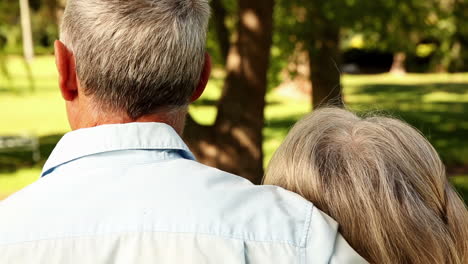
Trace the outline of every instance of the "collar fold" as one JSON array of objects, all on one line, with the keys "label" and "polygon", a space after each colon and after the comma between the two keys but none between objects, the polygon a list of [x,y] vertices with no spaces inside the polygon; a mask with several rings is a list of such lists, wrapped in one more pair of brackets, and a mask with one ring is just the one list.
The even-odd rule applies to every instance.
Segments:
[{"label": "collar fold", "polygon": [[41,176],[44,176],[57,167],[63,164],[79,158],[95,154],[114,151],[125,150],[179,150],[184,158],[195,160],[193,155],[187,146],[171,126],[163,123],[128,123],[126,124],[118,124],[106,125],[90,128],[81,129],[67,133],[58,143],[45,164],[42,171]]}]

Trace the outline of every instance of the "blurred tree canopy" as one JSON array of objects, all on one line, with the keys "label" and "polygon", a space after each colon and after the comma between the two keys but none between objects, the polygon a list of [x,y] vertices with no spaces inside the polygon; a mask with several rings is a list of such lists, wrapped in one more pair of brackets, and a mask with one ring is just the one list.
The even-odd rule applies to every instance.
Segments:
[{"label": "blurred tree canopy", "polygon": [[[338,73],[343,53],[353,49],[360,51],[376,51],[393,54],[404,53],[409,60],[409,70],[424,71],[468,71],[467,33],[468,0],[330,0],[326,1],[314,0],[277,0],[274,5],[273,50],[269,74],[269,87],[277,86],[281,81],[278,74],[285,69],[291,58],[300,51],[306,51],[308,56],[312,56],[310,69],[317,86],[339,87]],[[238,20],[238,0],[211,0],[213,15],[210,28],[208,47],[216,63],[222,67],[227,57],[229,45],[236,36],[235,27]],[[58,38],[58,23],[66,0],[30,0],[35,48],[36,53],[51,53],[53,40]],[[0,37],[8,39],[4,48],[7,53],[21,54],[21,32],[18,0],[1,0],[0,5]],[[316,98],[316,106],[324,98]],[[320,67],[312,67],[315,60]],[[319,92],[315,97],[321,97]]]},{"label": "blurred tree canopy", "polygon": [[[53,41],[58,38],[58,27],[59,15],[63,7],[60,0],[29,0],[29,3],[31,15],[31,21],[34,43],[35,52],[41,54],[51,54],[53,51]],[[22,54],[21,24],[19,2],[18,0],[2,0],[0,3],[0,34],[1,38],[5,38],[7,41],[5,48],[7,53],[14,54]]]},{"label": "blurred tree canopy", "polygon": [[465,0],[332,0],[325,1],[316,0],[277,0],[275,20],[276,24],[274,43],[280,53],[278,58],[286,60],[299,51],[306,51],[310,65],[310,76],[313,88],[312,93],[314,107],[324,104],[340,104],[341,100],[340,89],[340,68],[344,51],[354,48],[362,50],[374,50],[384,53],[394,54],[392,70],[405,71],[405,59],[408,55],[413,57],[415,61],[426,60],[426,69],[430,71],[467,71],[466,62],[468,58],[466,48],[468,8]]}]

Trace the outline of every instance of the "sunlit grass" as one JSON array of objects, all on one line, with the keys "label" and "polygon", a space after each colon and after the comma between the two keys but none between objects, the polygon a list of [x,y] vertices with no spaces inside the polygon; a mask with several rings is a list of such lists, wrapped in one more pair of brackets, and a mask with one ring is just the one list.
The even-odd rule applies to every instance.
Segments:
[{"label": "sunlit grass", "polygon": [[408,74],[403,75],[387,74],[363,75],[345,75],[343,78],[343,82],[348,86],[372,85],[373,84],[389,84],[387,83],[406,85],[420,85],[436,83],[466,83],[468,77],[468,73],[453,73],[423,74],[413,74]]},{"label": "sunlit grass", "polygon": [[19,57],[10,57],[7,62],[8,75],[0,74],[0,104],[1,108],[0,119],[0,135],[10,135],[25,134],[41,136],[58,133],[63,133],[69,130],[66,118],[64,104],[58,91],[57,78],[53,57],[49,56],[45,57],[38,57],[34,59],[30,66],[30,74],[28,71],[26,63]]},{"label": "sunlit grass", "polygon": [[69,126],[67,122],[64,103],[58,92],[47,91],[45,92],[39,92],[32,94],[29,93],[21,95],[17,94],[0,94],[0,104],[2,109],[0,115],[0,135],[10,135],[25,134],[41,136],[52,134],[63,133],[69,131]]},{"label": "sunlit grass", "polygon": [[4,89],[6,85],[12,92],[21,93],[35,91],[56,90],[57,84],[57,74],[53,58],[50,56],[36,57],[29,66],[21,57],[9,57],[7,63],[8,75],[0,74],[0,91]]},{"label": "sunlit grass", "polygon": [[41,170],[38,168],[32,168],[30,169],[22,169],[15,172],[9,173],[2,173],[0,176],[0,200],[13,193],[25,187],[39,178],[40,172]]},{"label": "sunlit grass", "polygon": [[[435,91],[433,92],[423,96],[422,99],[423,102],[428,103],[449,102],[455,102],[453,101],[462,102],[468,102],[468,92],[464,94],[446,92],[442,91]],[[468,87],[467,86],[467,91],[468,91]]]},{"label": "sunlit grass", "polygon": [[208,84],[201,98],[196,102],[190,106],[190,113],[195,120],[199,123],[203,125],[210,125],[214,123],[216,116],[216,110],[215,101],[220,97],[221,93],[222,79],[212,79]]},{"label": "sunlit grass", "polygon": [[283,139],[296,121],[311,111],[311,106],[310,101],[307,97],[301,100],[297,99],[285,98],[277,93],[272,91],[267,97],[268,104],[265,110],[265,115],[264,142],[263,146],[264,154],[264,164],[266,167],[274,152],[281,143]]}]

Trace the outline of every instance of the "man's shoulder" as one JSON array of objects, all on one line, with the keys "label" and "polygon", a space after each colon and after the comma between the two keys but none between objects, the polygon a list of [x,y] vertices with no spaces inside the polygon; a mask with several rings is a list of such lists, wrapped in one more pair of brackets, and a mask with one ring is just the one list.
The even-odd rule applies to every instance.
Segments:
[{"label": "man's shoulder", "polygon": [[[57,170],[0,204],[0,233],[26,232],[30,234],[39,235],[33,239],[40,239],[70,235],[97,235],[101,234],[138,231],[203,234],[226,238],[262,242],[272,242],[285,243],[299,247],[303,241],[311,217],[312,205],[298,195],[274,186],[257,186],[243,178],[190,160],[176,159],[162,162],[131,165],[125,167],[101,168],[70,175],[70,170]],[[14,239],[21,240],[20,236],[14,235]]]},{"label": "man's shoulder", "polygon": [[179,196],[182,200],[191,200],[190,206],[197,209],[202,215],[206,216],[205,221],[213,220],[213,225],[221,225],[230,230],[230,235],[235,238],[267,242],[282,242],[297,246],[302,243],[310,221],[313,205],[298,194],[291,192],[277,186],[255,185],[245,178],[190,160],[175,160],[173,164],[167,163],[168,166],[174,167],[172,171],[174,177],[185,183],[180,189],[184,193]]},{"label": "man's shoulder", "polygon": [[[194,191],[204,191],[209,199],[215,197],[226,198],[230,197],[238,201],[238,204],[247,207],[255,207],[255,211],[270,211],[274,208],[279,209],[278,213],[284,213],[284,216],[303,218],[307,216],[312,207],[311,203],[299,195],[277,186],[265,185],[256,185],[243,177],[208,166],[195,161],[183,160],[180,167],[190,171],[188,174],[173,172],[192,184]],[[215,203],[220,203],[224,199],[218,199]]]}]

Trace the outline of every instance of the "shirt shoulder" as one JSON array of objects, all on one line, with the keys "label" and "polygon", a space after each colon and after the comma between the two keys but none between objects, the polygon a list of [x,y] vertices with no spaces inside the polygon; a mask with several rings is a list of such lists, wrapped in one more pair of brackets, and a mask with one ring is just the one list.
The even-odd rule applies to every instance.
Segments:
[{"label": "shirt shoulder", "polygon": [[[152,163],[105,166],[100,168],[84,169],[78,171],[72,166],[63,166],[16,194],[0,204],[0,231],[11,233],[15,228],[20,234],[28,230],[38,239],[71,235],[94,235],[142,230],[153,231],[193,233],[219,236],[227,238],[265,242],[284,243],[299,247],[304,245],[307,227],[313,206],[306,200],[295,194],[274,186],[255,186],[246,179],[185,159],[173,159]],[[0,236],[0,244],[8,242],[8,236]],[[15,235],[13,240],[21,240],[21,236]]]},{"label": "shirt shoulder", "polygon": [[193,246],[190,241],[211,241],[206,245],[228,245],[232,249],[237,247],[249,251],[244,255],[255,263],[261,263],[271,256],[282,256],[286,259],[305,259],[322,260],[314,263],[326,263],[338,253],[334,251],[338,225],[332,220],[325,217],[312,204],[296,194],[274,186],[256,186],[241,177],[185,159],[170,159],[162,161],[138,164],[121,164],[77,170],[72,166],[61,166],[48,175],[0,204],[0,247],[38,241],[45,245],[51,241],[71,241],[87,239],[104,239],[121,235],[127,237],[131,234],[171,241],[184,248]]},{"label": "shirt shoulder", "polygon": [[[313,205],[300,196],[276,186],[258,186],[243,178],[202,164],[191,160],[175,160],[167,163],[169,169],[178,182],[184,182],[185,186],[180,186],[181,200],[191,200],[190,207],[196,208],[199,213],[193,214],[193,218],[204,217],[200,222],[210,222],[210,226],[217,225],[224,226],[229,229],[228,236],[252,241],[285,243],[299,247],[304,246],[307,231],[310,220]],[[159,168],[164,171],[163,167]]]},{"label": "shirt shoulder", "polygon": [[[280,211],[277,218],[284,220],[281,224],[268,226],[266,232],[271,232],[280,228],[286,229],[293,227],[287,233],[296,233],[293,240],[287,241],[294,245],[303,256],[305,263],[333,263],[362,264],[369,263],[355,251],[342,236],[338,231],[338,223],[333,219],[307,201],[302,197],[296,194],[276,186],[255,186],[251,183],[243,178],[212,168],[199,164],[194,164],[194,166],[199,167],[207,177],[212,177],[215,182],[217,177],[222,177],[225,181],[230,181],[235,185],[245,185],[240,192],[240,196],[245,197],[245,202],[253,206],[255,210],[268,219],[275,215],[275,209]],[[250,190],[253,196],[246,195]],[[254,226],[254,228],[259,229],[261,225],[259,222],[259,226]],[[261,219],[268,222],[269,220]]]}]

